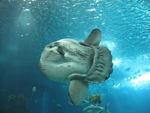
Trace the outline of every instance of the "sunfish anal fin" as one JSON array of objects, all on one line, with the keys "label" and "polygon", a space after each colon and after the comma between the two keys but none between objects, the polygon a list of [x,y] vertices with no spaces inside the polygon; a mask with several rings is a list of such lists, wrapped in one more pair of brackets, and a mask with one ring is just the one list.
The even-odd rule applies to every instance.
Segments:
[{"label": "sunfish anal fin", "polygon": [[88,83],[84,81],[80,80],[71,80],[70,82],[69,91],[69,95],[70,101],[73,103],[71,104],[78,105],[82,102],[83,102],[85,98],[88,91]]}]

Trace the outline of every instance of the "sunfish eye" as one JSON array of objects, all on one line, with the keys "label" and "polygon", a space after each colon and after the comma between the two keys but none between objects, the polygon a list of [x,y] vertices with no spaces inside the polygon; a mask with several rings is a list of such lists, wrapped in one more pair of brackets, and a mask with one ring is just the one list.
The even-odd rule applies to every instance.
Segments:
[{"label": "sunfish eye", "polygon": [[48,45],[47,47],[50,48],[54,47],[54,45],[50,44],[52,45]]},{"label": "sunfish eye", "polygon": [[55,46],[59,46],[59,43],[57,42],[53,42],[55,43],[52,43],[46,46],[49,48],[53,48]]},{"label": "sunfish eye", "polygon": [[59,45],[57,51],[62,55],[64,56],[65,53],[64,52],[60,46]]}]

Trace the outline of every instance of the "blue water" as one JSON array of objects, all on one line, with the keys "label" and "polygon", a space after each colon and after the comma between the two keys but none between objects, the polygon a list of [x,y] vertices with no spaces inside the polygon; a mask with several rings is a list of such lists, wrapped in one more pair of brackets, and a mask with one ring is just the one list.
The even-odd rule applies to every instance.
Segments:
[{"label": "blue water", "polygon": [[[102,38],[101,45],[108,47],[111,51],[113,56],[114,70],[109,79],[100,84],[90,84],[90,88],[88,94],[100,94],[104,97],[101,106],[105,106],[110,101],[109,111],[112,113],[150,113],[150,38],[150,0],[1,0],[0,3],[0,113],[26,113],[82,113],[82,109],[87,106],[75,106],[68,104],[68,89],[69,83],[62,83],[51,81],[42,75],[39,68],[39,60],[42,52],[45,46],[46,45],[57,40],[67,38],[74,39],[78,41],[84,41],[93,28],[99,28],[102,32]],[[17,94],[21,94],[28,100],[23,103]],[[11,94],[16,96],[11,102],[8,98]],[[34,93],[31,89],[36,86],[36,90]]]}]

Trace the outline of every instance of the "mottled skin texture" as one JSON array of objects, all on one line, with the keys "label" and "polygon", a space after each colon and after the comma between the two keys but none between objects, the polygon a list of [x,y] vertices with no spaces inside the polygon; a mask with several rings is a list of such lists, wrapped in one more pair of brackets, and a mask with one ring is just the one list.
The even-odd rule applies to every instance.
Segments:
[{"label": "mottled skin texture", "polygon": [[[44,75],[49,79],[54,81],[63,82],[70,81],[70,79],[73,78],[68,76],[74,73],[86,74],[89,69],[90,69],[92,57],[91,57],[92,52],[90,47],[83,46],[76,41],[71,39],[63,39],[56,42],[50,44],[46,46],[41,56],[40,63],[40,67]],[[61,54],[57,51],[59,46],[60,48],[61,46],[63,53],[64,51],[64,55]],[[91,60],[89,60],[90,58]]]},{"label": "mottled skin texture", "polygon": [[88,83],[99,83],[103,82],[107,79],[108,79],[113,70],[112,67],[112,57],[111,52],[107,48],[103,46],[99,46],[99,44],[101,40],[101,31],[98,29],[94,29],[86,39],[84,42],[79,42],[75,40],[71,39],[62,39],[47,45],[44,49],[44,50],[41,56],[40,63],[40,68],[43,74],[49,79],[55,81],[61,82],[65,82],[70,81],[69,92],[70,101],[75,105],[79,105],[84,99],[87,93],[88,89]]}]

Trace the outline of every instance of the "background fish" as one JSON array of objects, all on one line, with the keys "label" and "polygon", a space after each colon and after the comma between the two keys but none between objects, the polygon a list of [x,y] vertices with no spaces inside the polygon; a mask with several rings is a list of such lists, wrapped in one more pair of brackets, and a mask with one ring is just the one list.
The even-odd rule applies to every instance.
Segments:
[{"label": "background fish", "polygon": [[109,113],[110,113],[108,109],[109,103],[104,107],[103,107],[92,105],[85,108],[84,107],[83,113],[100,113],[105,110]]}]

